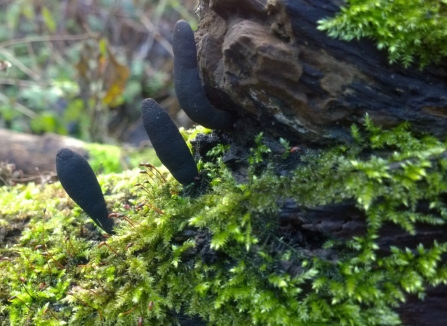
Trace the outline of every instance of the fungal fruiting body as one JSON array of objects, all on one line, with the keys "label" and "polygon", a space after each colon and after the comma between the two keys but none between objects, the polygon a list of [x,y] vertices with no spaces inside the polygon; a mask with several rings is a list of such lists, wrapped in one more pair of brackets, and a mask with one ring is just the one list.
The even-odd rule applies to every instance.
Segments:
[{"label": "fungal fruiting body", "polygon": [[160,107],[156,101],[152,99],[145,99],[142,103],[142,116],[143,124],[156,153],[160,160],[172,174],[177,181],[184,185],[192,183],[198,175],[198,170],[190,151],[176,126],[164,109]]},{"label": "fungal fruiting body", "polygon": [[197,51],[193,32],[189,24],[183,20],[179,20],[174,27],[173,40],[174,64],[174,79],[176,95],[181,106],[189,118],[195,122],[207,128],[214,129],[227,129],[232,127],[234,120],[232,115],[227,112],[215,109],[208,100],[202,86],[197,63]]},{"label": "fungal fruiting body", "polygon": [[67,193],[93,220],[96,224],[106,232],[112,235],[114,222],[107,216],[109,215],[104,197],[97,179],[93,170],[86,160],[79,154],[67,148],[63,148],[58,151],[56,158],[56,168],[59,180]]}]

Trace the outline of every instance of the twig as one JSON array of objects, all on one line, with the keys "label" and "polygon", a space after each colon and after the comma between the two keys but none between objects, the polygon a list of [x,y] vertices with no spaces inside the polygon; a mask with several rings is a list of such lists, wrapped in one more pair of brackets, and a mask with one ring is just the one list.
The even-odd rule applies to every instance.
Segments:
[{"label": "twig", "polygon": [[15,66],[28,76],[36,81],[40,81],[41,77],[41,76],[36,73],[32,70],[26,66],[19,60],[14,57],[8,50],[0,48],[0,54],[2,54],[7,60],[11,62],[11,64]]},{"label": "twig", "polygon": [[105,35],[107,31],[108,26],[110,23],[113,15],[118,11],[118,6],[119,8],[121,4],[121,0],[115,0],[115,1],[111,10],[109,12],[108,10],[106,21],[103,28],[102,34]]},{"label": "twig", "polygon": [[4,78],[0,79],[0,84],[13,85],[15,85],[25,87],[41,86],[41,84],[37,82],[26,80],[17,79],[9,78]]},{"label": "twig", "polygon": [[33,181],[36,181],[40,179],[45,181],[46,180],[50,180],[58,175],[57,174],[57,173],[49,171],[46,171],[37,176],[33,176],[17,178],[13,178],[12,181],[16,183],[25,183]]},{"label": "twig", "polygon": [[96,36],[96,34],[92,35],[88,33],[76,35],[54,35],[36,36],[32,36],[19,39],[15,39],[6,41],[0,43],[0,49],[8,47],[12,45],[28,43],[36,42],[59,41],[74,41],[88,39],[93,37],[91,36]]},{"label": "twig", "polygon": [[[33,118],[37,117],[37,114],[28,108],[17,102],[13,103],[14,108],[21,113],[31,118]],[[1,101],[8,104],[10,101],[8,97],[2,93],[0,93],[0,101]]]},{"label": "twig", "polygon": [[139,14],[141,23],[146,27],[149,32],[148,36],[145,42],[142,46],[138,54],[138,57],[144,57],[152,47],[154,40],[157,40],[173,57],[173,52],[171,44],[165,39],[161,37],[158,31],[158,27],[160,22],[161,16],[161,12],[163,12],[166,6],[167,2],[167,0],[160,1],[156,9],[156,14],[155,19],[153,24],[151,21],[144,13]]}]

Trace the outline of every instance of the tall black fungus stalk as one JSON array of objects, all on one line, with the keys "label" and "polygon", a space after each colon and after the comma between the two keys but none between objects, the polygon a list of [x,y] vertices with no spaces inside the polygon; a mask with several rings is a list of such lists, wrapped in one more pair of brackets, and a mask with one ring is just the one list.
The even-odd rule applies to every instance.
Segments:
[{"label": "tall black fungus stalk", "polygon": [[145,99],[142,103],[142,116],[143,124],[156,153],[160,160],[172,174],[177,181],[184,185],[192,183],[198,175],[198,170],[190,151],[176,126],[164,109],[160,107],[156,101],[152,99]]},{"label": "tall black fungus stalk", "polygon": [[204,90],[202,86],[197,63],[197,51],[193,32],[189,24],[183,20],[179,20],[174,27],[173,40],[174,64],[174,75],[175,89],[178,100],[182,108],[190,119],[203,126],[212,129],[227,129],[232,127],[234,120],[231,114],[225,111],[218,110],[213,107],[207,98]]},{"label": "tall black fungus stalk", "polygon": [[104,197],[97,179],[92,169],[86,160],[79,154],[67,148],[64,148],[58,151],[56,158],[56,168],[59,180],[67,193],[93,220],[96,224],[106,232],[112,235],[114,222],[107,216],[109,215]]}]

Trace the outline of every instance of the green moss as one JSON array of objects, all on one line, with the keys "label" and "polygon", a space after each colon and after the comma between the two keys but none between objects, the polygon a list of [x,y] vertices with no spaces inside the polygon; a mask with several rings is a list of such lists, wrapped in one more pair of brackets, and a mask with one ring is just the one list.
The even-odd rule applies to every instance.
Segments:
[{"label": "green moss", "polygon": [[138,150],[131,148],[122,148],[118,146],[112,145],[93,143],[86,143],[85,148],[89,155],[88,161],[92,168],[95,172],[107,174],[112,173],[118,173],[124,170],[137,167],[140,162],[149,162],[155,166],[159,166],[162,164],[156,155],[154,148],[147,148],[142,150]]},{"label": "green moss", "polygon": [[186,130],[185,128],[181,127],[179,130],[182,136],[186,142],[189,149],[192,151],[192,145],[190,141],[195,139],[198,134],[209,134],[213,131],[212,130],[199,125],[197,125],[197,126],[191,129]]},{"label": "green moss", "polygon": [[[150,182],[145,192],[131,185],[147,179],[136,171],[99,177],[109,207],[129,217],[119,223],[116,235],[106,239],[91,231],[89,219],[67,197],[59,184],[41,186],[33,185],[0,188],[0,225],[27,221],[25,227],[15,243],[2,248],[0,266],[0,318],[14,325],[30,323],[34,325],[135,325],[140,317],[149,325],[174,325],[176,312],[199,315],[211,325],[398,325],[400,320],[393,309],[401,304],[408,293],[415,293],[422,297],[428,286],[447,282],[447,266],[441,256],[447,252],[447,244],[434,241],[431,245],[405,249],[393,247],[387,256],[380,256],[376,242],[383,223],[395,223],[412,234],[416,223],[445,224],[447,210],[440,197],[447,189],[445,145],[430,137],[414,137],[405,125],[391,131],[378,130],[367,118],[365,128],[352,127],[357,143],[350,147],[340,146],[326,151],[309,151],[302,159],[299,168],[285,176],[277,176],[271,163],[261,172],[259,168],[267,162],[282,160],[281,155],[267,151],[261,135],[256,138],[246,184],[238,183],[220,159],[227,147],[221,147],[213,152],[212,161],[203,163],[202,173],[211,179],[209,191],[196,198],[183,197],[181,186],[170,177],[167,182]],[[287,198],[293,198],[299,206],[309,207],[354,200],[367,217],[367,233],[344,242],[329,240],[318,250],[287,244],[277,233],[280,204]],[[337,248],[337,259],[321,258],[315,252]],[[428,202],[432,215],[420,213],[415,205],[420,201]],[[288,274],[280,266],[287,261],[298,267],[294,275]],[[371,149],[383,149],[382,157],[367,155]],[[135,206],[144,201],[148,204],[136,211]],[[131,204],[129,211],[124,204]]]},{"label": "green moss", "polygon": [[319,29],[327,31],[329,36],[348,41],[363,38],[370,38],[376,41],[378,49],[387,49],[390,63],[401,62],[406,68],[416,59],[420,60],[418,64],[422,67],[430,63],[436,63],[447,56],[447,2],[443,0],[347,0],[348,5],[341,8],[341,12],[333,18],[324,19],[319,21]]}]

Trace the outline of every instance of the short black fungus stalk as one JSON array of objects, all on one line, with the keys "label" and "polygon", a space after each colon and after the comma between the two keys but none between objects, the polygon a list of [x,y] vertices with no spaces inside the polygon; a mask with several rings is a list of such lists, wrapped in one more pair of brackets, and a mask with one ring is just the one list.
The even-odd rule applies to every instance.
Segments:
[{"label": "short black fungus stalk", "polygon": [[160,161],[164,164],[178,182],[185,185],[192,183],[198,175],[198,170],[190,151],[176,126],[164,109],[160,107],[156,101],[152,99],[145,99],[142,103],[142,118],[145,129]]},{"label": "short black fungus stalk", "polygon": [[67,193],[93,220],[96,224],[106,232],[112,235],[114,223],[112,219],[108,218],[108,212],[105,200],[99,184],[94,172],[86,160],[79,154],[67,148],[64,148],[58,151],[56,158],[56,168],[59,180]]},{"label": "short black fungus stalk", "polygon": [[174,64],[174,78],[176,95],[181,106],[189,118],[195,122],[207,128],[214,129],[227,129],[232,127],[234,120],[232,115],[227,112],[218,110],[213,107],[207,98],[204,90],[202,86],[197,63],[197,51],[193,32],[189,24],[183,20],[179,20],[174,27],[173,40]]}]

